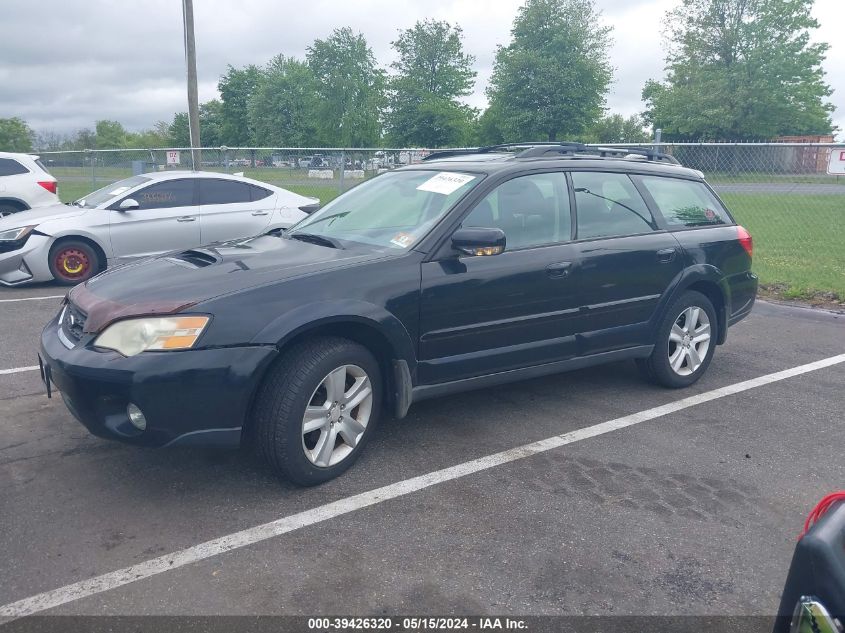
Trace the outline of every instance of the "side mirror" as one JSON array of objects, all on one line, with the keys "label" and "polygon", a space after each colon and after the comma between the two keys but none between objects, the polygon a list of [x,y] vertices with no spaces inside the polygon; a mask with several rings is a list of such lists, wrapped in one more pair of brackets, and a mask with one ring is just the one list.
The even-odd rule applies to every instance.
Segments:
[{"label": "side mirror", "polygon": [[497,255],[503,252],[506,246],[506,237],[504,231],[498,228],[468,227],[462,227],[455,231],[451,241],[454,248],[464,254],[475,256],[488,256]]},{"label": "side mirror", "polygon": [[122,201],[118,207],[118,211],[126,211],[134,209],[139,209],[140,207],[139,203],[135,199],[127,198]]},{"label": "side mirror", "polygon": [[309,215],[315,212],[320,209],[321,205],[318,201],[317,203],[308,204],[300,206],[299,210]]}]

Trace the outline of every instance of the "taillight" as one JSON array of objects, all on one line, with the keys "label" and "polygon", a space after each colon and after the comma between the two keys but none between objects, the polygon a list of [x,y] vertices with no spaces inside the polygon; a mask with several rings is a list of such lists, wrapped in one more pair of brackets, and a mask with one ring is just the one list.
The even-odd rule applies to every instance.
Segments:
[{"label": "taillight", "polygon": [[748,231],[742,226],[738,225],[737,227],[738,233],[738,238],[740,243],[749,256],[749,257],[753,257],[753,241],[752,237]]},{"label": "taillight", "polygon": [[53,194],[57,193],[57,181],[39,181],[38,184],[48,191]]}]

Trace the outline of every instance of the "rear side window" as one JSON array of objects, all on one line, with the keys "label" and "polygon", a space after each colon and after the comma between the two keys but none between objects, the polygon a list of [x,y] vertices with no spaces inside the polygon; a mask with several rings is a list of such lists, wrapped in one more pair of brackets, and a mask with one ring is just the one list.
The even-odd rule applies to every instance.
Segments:
[{"label": "rear side window", "polygon": [[653,198],[660,212],[664,217],[670,228],[703,226],[723,224],[731,222],[722,207],[712,193],[700,182],[668,178],[640,176],[639,180]]},{"label": "rear side window", "polygon": [[246,183],[228,180],[208,179],[200,179],[200,205],[207,205],[240,203],[247,203],[251,201],[251,196],[249,187]]},{"label": "rear side window", "polygon": [[656,228],[654,220],[645,202],[630,179],[627,174],[594,172],[573,172],[572,177],[576,203],[577,225],[577,239],[633,235],[651,232]]},{"label": "rear side window", "polygon": [[252,185],[248,185],[251,193],[251,199],[253,202],[261,200],[270,196],[273,192],[258,186]]},{"label": "rear side window", "polygon": [[24,174],[29,173],[29,170],[16,160],[7,158],[0,158],[0,176],[7,176]]}]

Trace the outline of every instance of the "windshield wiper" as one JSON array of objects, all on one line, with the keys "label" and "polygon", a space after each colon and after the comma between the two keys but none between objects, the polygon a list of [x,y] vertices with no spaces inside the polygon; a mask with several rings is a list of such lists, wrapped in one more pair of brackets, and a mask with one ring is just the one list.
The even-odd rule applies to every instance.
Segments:
[{"label": "windshield wiper", "polygon": [[337,249],[343,249],[337,241],[336,241],[326,237],[309,233],[295,232],[297,233],[288,233],[286,234],[289,239],[295,239],[313,244],[325,246]]}]

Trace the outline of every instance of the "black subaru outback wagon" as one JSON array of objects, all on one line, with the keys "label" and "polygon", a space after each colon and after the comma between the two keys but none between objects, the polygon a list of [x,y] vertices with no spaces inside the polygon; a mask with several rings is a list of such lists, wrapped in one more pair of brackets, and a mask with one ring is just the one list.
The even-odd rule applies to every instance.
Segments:
[{"label": "black subaru outback wagon", "polygon": [[435,153],[422,163],[387,172],[350,190],[285,232],[172,253],[107,271],[71,290],[59,314],[42,331],[41,356],[48,389],[55,383],[70,411],[95,435],[151,446],[196,443],[237,445],[248,437],[277,471],[299,484],[315,484],[339,475],[355,461],[385,411],[402,418],[416,400],[624,359],[634,359],[647,379],[669,387],[686,387],[701,377],[731,326],[751,312],[758,280],[751,271],[752,237],[733,219],[699,172],[682,167],[671,157],[651,151],[535,143]]}]

